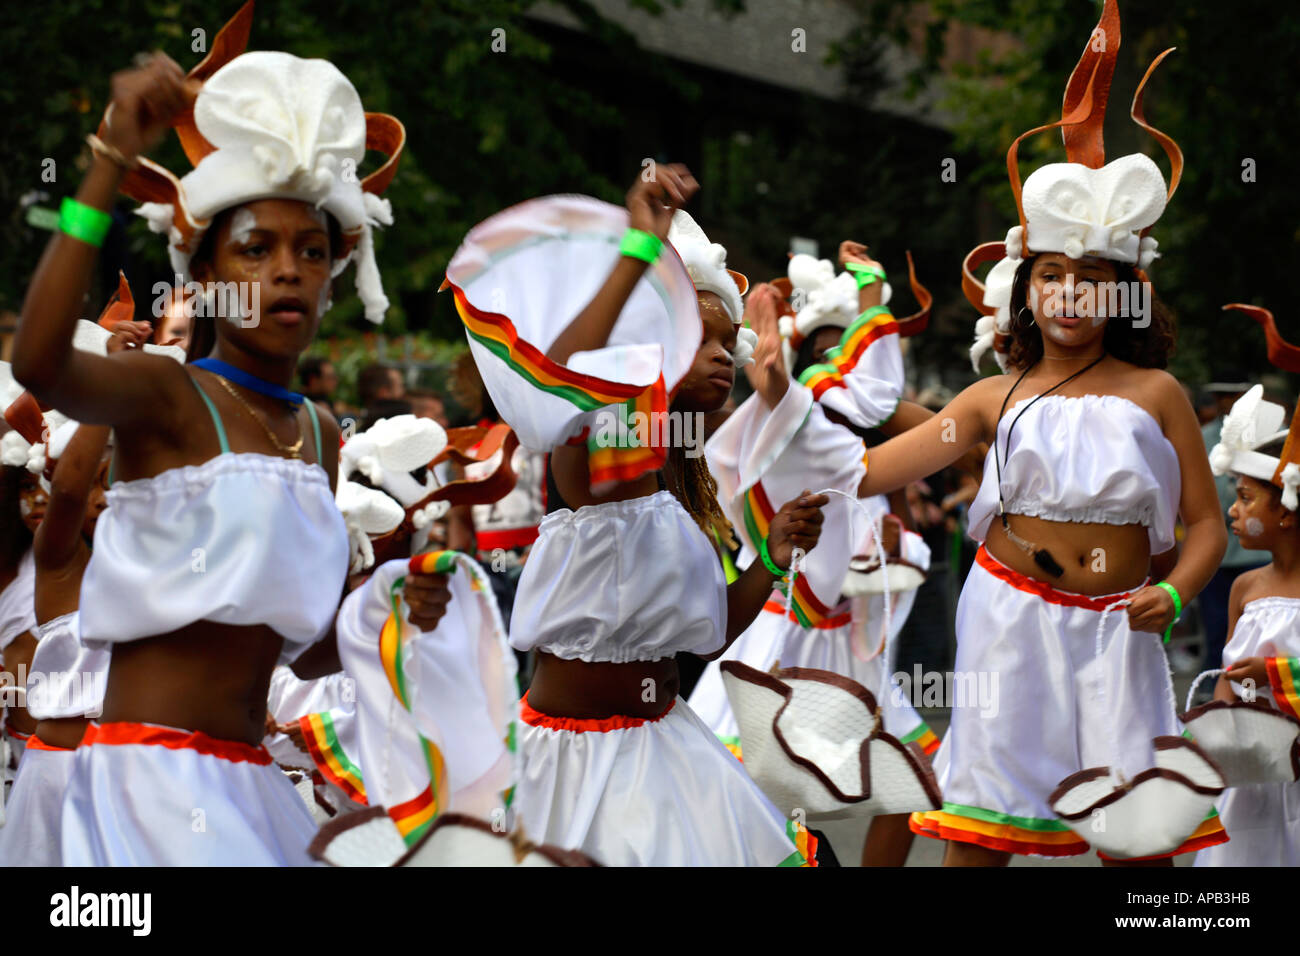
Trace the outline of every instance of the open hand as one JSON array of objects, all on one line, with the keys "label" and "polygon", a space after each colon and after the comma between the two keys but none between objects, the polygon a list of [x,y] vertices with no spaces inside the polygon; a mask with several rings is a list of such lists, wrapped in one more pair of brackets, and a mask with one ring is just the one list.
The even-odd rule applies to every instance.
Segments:
[{"label": "open hand", "polygon": [[788,371],[785,367],[781,334],[779,330],[779,308],[780,295],[771,284],[761,283],[753,288],[746,298],[743,322],[758,335],[752,362],[744,368],[754,390],[760,394],[769,407],[774,409],[785,395],[789,385]]}]

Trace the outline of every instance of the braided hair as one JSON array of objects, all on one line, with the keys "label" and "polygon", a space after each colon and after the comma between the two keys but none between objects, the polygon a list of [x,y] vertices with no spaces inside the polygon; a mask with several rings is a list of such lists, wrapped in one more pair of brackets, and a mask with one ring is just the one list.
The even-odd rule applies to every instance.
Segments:
[{"label": "braided hair", "polygon": [[691,457],[686,456],[684,447],[679,443],[673,443],[669,452],[668,471],[671,478],[669,482],[670,490],[682,506],[711,541],[719,542],[723,548],[733,552],[738,546],[733,527],[721,510],[717,500],[717,484],[710,472],[703,454]]}]

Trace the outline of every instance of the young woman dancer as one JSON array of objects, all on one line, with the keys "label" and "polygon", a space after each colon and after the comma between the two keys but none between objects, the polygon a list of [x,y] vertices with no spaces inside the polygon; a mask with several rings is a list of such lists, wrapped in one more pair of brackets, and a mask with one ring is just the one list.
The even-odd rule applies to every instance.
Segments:
[{"label": "young woman dancer", "polygon": [[[292,661],[302,677],[338,668],[329,636],[348,565],[348,535],[333,498],[339,429],[331,417],[286,389],[329,301],[331,277],[354,245],[359,263],[358,292],[375,320],[386,305],[374,265],[371,227],[392,217],[378,196],[391,177],[403,134],[395,119],[364,114],[354,88],[332,64],[278,53],[243,54],[253,8],[248,3],[214,40],[210,55],[188,78],[164,55],[114,78],[112,108],[92,145],[94,162],[44,255],[28,293],[15,342],[14,375],[40,398],[84,422],[114,426],[116,478],[82,585],[81,629],[86,646],[113,648],[102,719],[89,727],[79,749],[64,805],[63,858],[69,864],[303,864],[314,827],[303,803],[262,747],[269,678],[277,661]],[[150,201],[141,213],[170,237],[173,263],[213,290],[243,289],[239,303],[217,301],[218,317],[196,322],[189,349],[206,358],[188,367],[134,350],[104,358],[70,349],[71,336],[116,189]],[[180,181],[140,156],[173,124],[197,167]],[[363,159],[367,144],[389,149],[389,163],[363,180],[340,172]],[[434,615],[431,580],[411,602]],[[287,138],[278,116],[292,122],[296,135]]]},{"label": "young woman dancer", "polygon": [[[1262,400],[1262,387],[1256,386],[1236,403],[1224,426],[1225,441],[1212,450],[1210,460],[1216,474],[1233,473],[1237,478],[1237,497],[1229,512],[1233,532],[1246,548],[1271,552],[1272,562],[1241,575],[1233,584],[1229,600],[1230,638],[1223,653],[1224,674],[1218,678],[1214,699],[1231,702],[1246,696],[1247,681],[1254,692],[1245,698],[1263,702],[1290,716],[1300,718],[1300,522],[1297,515],[1296,487],[1300,484],[1300,435],[1293,420],[1291,431],[1277,431],[1285,410]],[[1228,844],[1205,849],[1197,854],[1196,866],[1300,866],[1300,782],[1240,785],[1227,790],[1218,802],[1218,812],[1233,839]]]},{"label": "young woman dancer", "polygon": [[[1173,341],[1172,321],[1158,301],[1148,311],[1096,308],[1097,296],[1121,281],[1133,295],[1150,289],[1144,270],[1154,257],[1154,240],[1143,237],[1168,201],[1164,179],[1151,159],[1138,153],[1113,160],[1102,177],[1101,121],[1119,37],[1118,11],[1108,0],[1100,23],[1108,41],[1100,53],[1091,41],[1068,85],[1063,120],[1042,129],[1064,126],[1069,162],[1042,167],[1020,187],[1015,142],[1007,158],[1023,223],[1011,231],[985,292],[966,270],[968,295],[990,314],[985,339],[1003,346],[1009,374],[984,379],[966,389],[933,419],[871,451],[863,493],[881,492],[935,472],[977,441],[991,443],[980,493],[971,508],[970,533],[984,543],[962,593],[957,619],[959,673],[995,672],[1000,676],[997,707],[954,707],[951,729],[936,759],[944,799],[943,810],[913,817],[914,830],[948,840],[947,865],[1005,864],[1012,852],[1057,856],[1086,852],[1088,844],[1054,815],[1050,798],[1064,777],[1100,765],[1127,779],[1152,766],[1153,737],[1180,734],[1159,637],[1212,574],[1227,542],[1194,414],[1177,381],[1162,370]],[[1184,548],[1163,582],[1149,584],[1151,556],[1171,549],[1177,515],[1187,528]],[[1174,852],[1184,852],[1227,839],[1212,816]],[[1170,155],[1176,187],[1182,158],[1171,138],[1152,131]],[[1143,128],[1140,87],[1132,109]],[[1103,623],[1106,652],[1097,660]]]},{"label": "young woman dancer", "polygon": [[[754,619],[777,577],[760,561],[727,587],[711,532],[725,525],[700,450],[645,432],[664,424],[668,393],[677,424],[724,405],[733,384],[741,288],[719,285],[697,291],[672,246],[663,246],[675,213],[699,188],[685,167],[660,165],[629,190],[625,211],[582,197],[551,197],[515,206],[472,229],[447,271],[472,347],[495,406],[529,447],[552,448],[547,514],[521,577],[511,625],[513,647],[538,650],[536,672],[523,704],[517,803],[524,832],[537,841],[579,849],[606,865],[801,865],[810,854],[791,841],[792,828],[685,703],[677,700],[677,653],[716,656]],[[822,496],[806,495],[781,506],[766,537],[769,565],[788,568],[793,548],[811,549],[820,534]],[[721,247],[710,246],[715,271],[723,268]]]}]

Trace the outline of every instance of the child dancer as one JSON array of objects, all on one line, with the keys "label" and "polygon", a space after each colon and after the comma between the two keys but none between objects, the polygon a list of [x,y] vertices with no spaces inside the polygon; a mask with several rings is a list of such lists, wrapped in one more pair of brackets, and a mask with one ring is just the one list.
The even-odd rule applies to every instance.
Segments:
[{"label": "child dancer", "polygon": [[[348,536],[332,495],[339,430],[331,416],[286,389],[330,299],[331,278],[356,250],[359,292],[369,317],[378,321],[386,306],[373,257],[372,226],[392,216],[379,195],[393,174],[404,134],[395,119],[365,113],[352,84],[331,64],[274,51],[239,55],[248,38],[251,2],[214,39],[209,57],[187,77],[164,55],[114,78],[113,106],[92,143],[93,162],[75,200],[65,200],[61,221],[29,289],[14,347],[14,375],[41,399],[85,422],[115,427],[117,476],[84,578],[80,625],[86,646],[113,648],[103,715],[81,741],[64,805],[63,856],[68,864],[304,864],[315,827],[301,800],[261,746],[270,674],[277,662],[294,661],[301,677],[330,670],[331,628],[347,570]],[[189,348],[200,360],[187,367],[136,351],[100,358],[69,348],[78,311],[109,216],[104,211],[118,188],[149,202],[141,210],[153,228],[169,236],[173,265],[206,285],[203,319],[196,321]],[[174,123],[195,169],[181,181],[141,156]],[[343,174],[362,161],[368,144],[391,153],[383,168],[365,177]]]},{"label": "child dancer", "polygon": [[715,527],[727,531],[704,460],[661,434],[665,421],[687,427],[725,402],[733,385],[741,286],[725,280],[724,249],[705,243],[697,262],[705,268],[688,275],[673,247],[663,248],[675,211],[699,188],[685,167],[660,165],[628,191],[626,212],[583,197],[549,197],[513,207],[472,229],[447,271],[473,352],[495,406],[530,449],[551,449],[548,509],[519,584],[510,632],[515,649],[538,649],[536,673],[522,705],[518,806],[524,831],[534,840],[582,850],[606,865],[768,865],[805,862],[787,823],[690,708],[677,699],[676,653],[715,656],[754,619],[794,548],[811,549],[820,533],[822,496],[808,496],[786,503],[773,517],[765,542],[768,561],[755,563],[728,588],[711,536]]},{"label": "child dancer", "polygon": [[[1007,257],[990,273],[987,291],[966,271],[967,292],[988,314],[979,346],[996,345],[1011,374],[984,379],[966,389],[933,419],[871,451],[864,494],[894,488],[941,469],[978,440],[993,443],[979,494],[971,509],[970,533],[983,543],[957,608],[957,672],[999,674],[997,700],[953,709],[952,726],[936,758],[944,809],[913,818],[914,830],[948,840],[947,865],[1004,865],[1012,852],[1062,857],[1087,851],[1089,843],[1055,815],[1052,796],[1064,778],[1091,767],[1128,781],[1153,766],[1154,737],[1164,749],[1179,733],[1168,669],[1158,637],[1212,575],[1227,541],[1194,415],[1176,379],[1162,371],[1173,340],[1171,320],[1157,301],[1148,310],[1096,307],[1107,288],[1145,297],[1155,241],[1144,234],[1160,215],[1181,171],[1181,154],[1170,138],[1153,130],[1174,165],[1170,190],[1154,163],[1141,153],[1114,159],[1100,176],[1105,95],[1119,42],[1119,19],[1114,0],[1106,0],[1101,22],[1106,44],[1090,42],[1068,85],[1063,119],[1042,129],[1064,127],[1069,163],[1046,165],[1020,186],[1016,140],[1007,156],[1022,221],[994,251]],[[1186,527],[1185,546],[1165,581],[1149,584],[1150,556],[1171,549],[1178,514]],[[1213,815],[1169,853],[1197,849],[1227,839]],[[1132,117],[1147,130],[1139,86]],[[1189,787],[1178,792],[1196,803],[1202,799]]]},{"label": "child dancer", "polygon": [[[1233,584],[1229,600],[1230,637],[1223,654],[1224,673],[1218,680],[1214,699],[1231,702],[1251,688],[1248,699],[1264,702],[1293,717],[1300,717],[1300,523],[1297,519],[1297,488],[1300,484],[1300,432],[1294,419],[1290,430],[1279,429],[1285,411],[1279,406],[1262,400],[1264,390],[1258,384],[1237,401],[1224,424],[1223,441],[1211,451],[1210,462],[1216,474],[1234,473],[1237,480],[1237,497],[1229,512],[1233,532],[1246,548],[1271,552],[1272,562],[1241,575]],[[1218,812],[1232,839],[1230,843],[1201,850],[1196,857],[1196,866],[1300,866],[1300,782],[1231,786],[1218,801]]]}]

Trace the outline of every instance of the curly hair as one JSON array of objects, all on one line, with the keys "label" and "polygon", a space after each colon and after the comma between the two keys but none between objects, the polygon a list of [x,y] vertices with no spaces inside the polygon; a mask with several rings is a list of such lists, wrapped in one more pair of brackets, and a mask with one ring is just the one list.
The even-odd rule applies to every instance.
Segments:
[{"label": "curly hair", "polygon": [[[1175,344],[1175,320],[1173,314],[1159,299],[1152,288],[1150,322],[1143,328],[1126,321],[1108,321],[1104,333],[1103,345],[1106,353],[1139,367],[1164,369]],[[1018,267],[1013,283],[1010,303],[1011,325],[1008,355],[1010,368],[1026,369],[1043,357],[1042,334],[1035,322],[1023,323],[1016,318],[1027,305],[1030,275],[1037,256],[1030,256]],[[1113,261],[1117,284],[1143,281],[1144,277],[1133,265]]]}]

